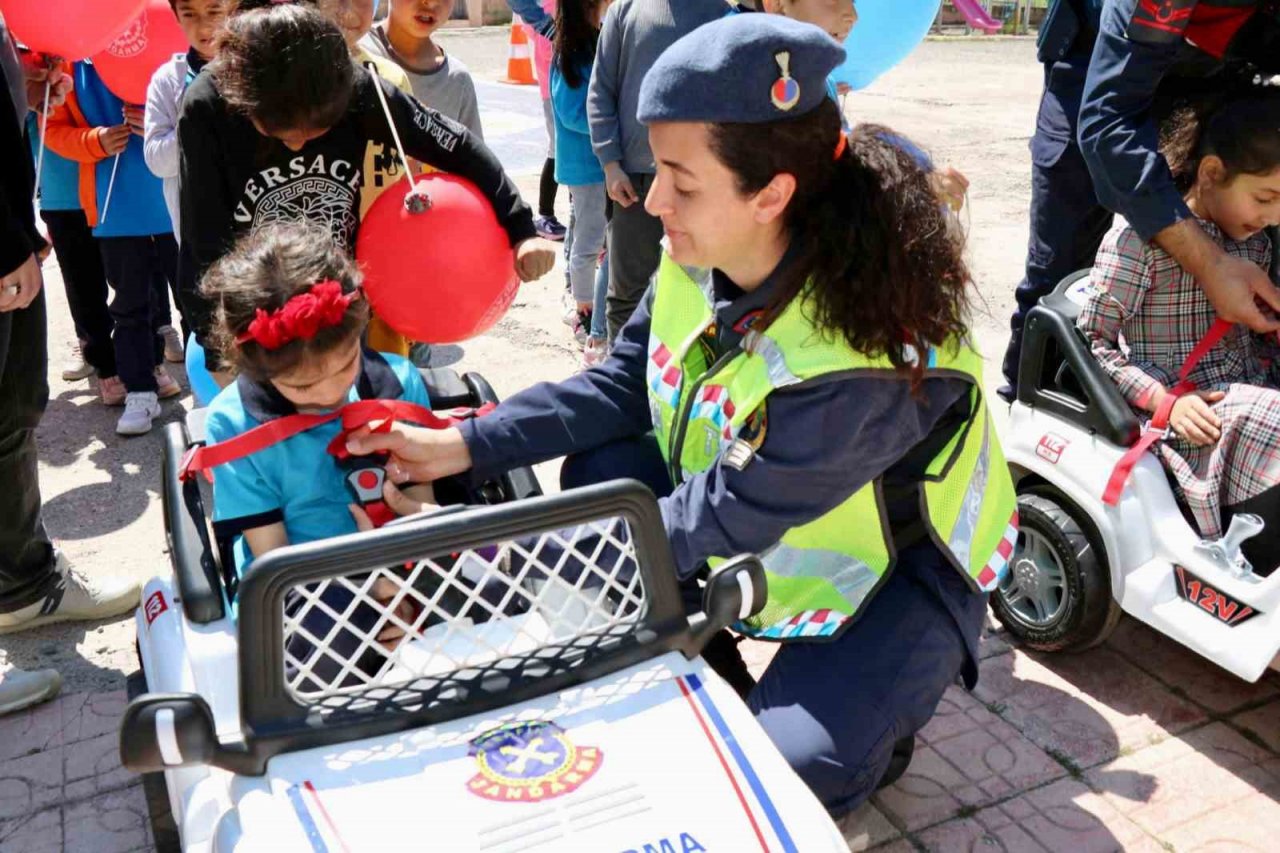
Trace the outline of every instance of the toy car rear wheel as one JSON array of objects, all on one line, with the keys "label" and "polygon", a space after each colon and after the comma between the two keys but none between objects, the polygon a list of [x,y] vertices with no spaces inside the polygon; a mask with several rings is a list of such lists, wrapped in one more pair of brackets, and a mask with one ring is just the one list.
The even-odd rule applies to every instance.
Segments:
[{"label": "toy car rear wheel", "polygon": [[1081,651],[1102,643],[1114,627],[1122,611],[1112,597],[1108,564],[1093,529],[1080,521],[1064,497],[1049,491],[1030,491],[1019,497],[1020,534],[1008,570],[991,599],[992,609],[1002,625],[1024,645],[1039,651]]},{"label": "toy car rear wheel", "polygon": [[[168,790],[163,772],[142,774],[142,781],[156,852],[161,853],[178,853],[181,849],[180,838],[171,809]],[[140,670],[127,677],[126,684],[127,698],[131,700],[147,692],[147,685],[144,673]]]}]

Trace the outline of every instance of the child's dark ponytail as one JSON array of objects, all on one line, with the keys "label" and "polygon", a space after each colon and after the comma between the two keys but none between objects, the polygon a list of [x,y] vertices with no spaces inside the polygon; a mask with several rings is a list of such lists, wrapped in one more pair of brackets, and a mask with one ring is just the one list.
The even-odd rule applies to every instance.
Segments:
[{"label": "child's dark ponytail", "polygon": [[738,176],[739,190],[747,195],[759,191],[779,172],[794,175],[798,187],[786,214],[792,245],[800,255],[772,313],[776,314],[809,283],[815,324],[842,335],[852,348],[872,356],[887,356],[896,367],[911,371],[918,382],[924,368],[904,361],[903,345],[909,343],[920,351],[966,334],[967,289],[971,276],[962,258],[962,247],[949,232],[945,213],[923,169],[911,155],[891,142],[897,135],[883,127],[860,126],[840,145],[840,116],[832,101],[797,119],[764,125],[719,125],[712,127],[712,146],[719,159]]},{"label": "child's dark ponytail", "polygon": [[1202,161],[1210,155],[1222,159],[1229,180],[1240,174],[1264,175],[1280,167],[1280,90],[1249,83],[1243,83],[1231,90],[1180,108],[1166,120],[1162,129],[1161,148],[1179,190],[1185,194],[1194,186]]},{"label": "child's dark ponytail", "polygon": [[337,26],[310,5],[278,4],[235,15],[228,20],[219,39],[217,57],[208,65],[220,95],[232,109],[252,118],[268,133],[296,130],[325,130],[337,124],[346,113],[353,91],[355,68],[344,38]]}]

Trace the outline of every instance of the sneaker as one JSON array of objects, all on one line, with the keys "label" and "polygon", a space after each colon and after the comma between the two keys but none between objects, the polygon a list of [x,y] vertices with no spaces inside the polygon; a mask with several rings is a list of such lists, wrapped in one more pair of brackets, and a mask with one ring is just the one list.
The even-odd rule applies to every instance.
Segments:
[{"label": "sneaker", "polygon": [[603,340],[588,336],[584,345],[581,365],[584,370],[589,369],[600,364],[607,358],[608,350],[606,343]]},{"label": "sneaker", "polygon": [[57,552],[55,569],[60,579],[51,592],[42,600],[20,610],[0,615],[0,635],[65,621],[99,620],[121,615],[138,607],[140,602],[140,586],[137,580],[114,578],[99,582],[92,581],[73,569],[63,554]]},{"label": "sneaker", "polygon": [[179,331],[171,325],[164,325],[157,330],[157,334],[163,338],[164,344],[164,357],[166,361],[173,363],[183,363],[185,359],[185,352],[181,335]]},{"label": "sneaker", "polygon": [[578,324],[578,313],[577,304],[570,292],[566,291],[562,297],[562,310],[561,319],[564,324],[572,328]]},{"label": "sneaker", "polygon": [[160,399],[166,399],[181,395],[183,392],[182,386],[168,373],[164,365],[157,365],[154,370],[154,374],[157,384],[157,397]]},{"label": "sneaker", "polygon": [[126,397],[125,410],[116,425],[116,433],[122,435],[142,435],[148,433],[151,429],[153,420],[160,415],[161,409],[155,392],[129,392]]},{"label": "sneaker", "polygon": [[103,405],[111,407],[124,405],[126,397],[126,389],[121,379],[117,375],[108,377],[100,377],[98,381],[98,389]]},{"label": "sneaker", "polygon": [[84,359],[82,347],[82,343],[78,342],[73,345],[71,358],[62,371],[61,378],[67,382],[83,380],[94,373],[94,368]]},{"label": "sneaker", "polygon": [[541,237],[545,239],[557,242],[561,242],[565,239],[568,229],[553,216],[539,216],[534,221],[536,233]]},{"label": "sneaker", "polygon": [[17,711],[53,698],[60,690],[62,683],[59,673],[55,670],[49,669],[30,671],[14,668],[0,674],[0,715]]},{"label": "sneaker", "polygon": [[592,312],[575,312],[575,319],[573,325],[573,332],[575,340],[579,345],[585,346],[588,338],[592,320]]}]

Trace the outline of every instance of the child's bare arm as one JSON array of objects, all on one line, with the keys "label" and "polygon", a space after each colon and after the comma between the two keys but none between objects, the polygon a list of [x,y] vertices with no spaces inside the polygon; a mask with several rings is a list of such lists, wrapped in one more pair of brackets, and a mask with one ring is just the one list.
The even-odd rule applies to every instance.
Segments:
[{"label": "child's bare arm", "polygon": [[278,522],[271,524],[246,530],[243,534],[255,559],[261,557],[271,551],[288,545],[288,538],[284,524]]}]

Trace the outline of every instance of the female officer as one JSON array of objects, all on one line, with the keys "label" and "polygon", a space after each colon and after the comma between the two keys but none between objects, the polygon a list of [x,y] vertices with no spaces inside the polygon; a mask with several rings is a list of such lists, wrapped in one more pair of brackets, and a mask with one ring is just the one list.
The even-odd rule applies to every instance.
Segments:
[{"label": "female officer", "polygon": [[730,640],[707,655],[740,691],[780,750],[835,815],[857,807],[884,777],[898,741],[910,744],[958,673],[972,686],[987,592],[994,587],[1016,536],[1015,496],[979,387],[981,360],[965,341],[967,272],[924,175],[882,127],[847,140],[823,81],[844,56],[838,44],[816,27],[773,16],[740,14],[705,25],[677,42],[652,67],[642,86],[638,117],[648,125],[658,173],[645,205],[665,226],[664,254],[653,285],[605,364],[557,384],[536,385],[459,429],[428,431],[398,425],[391,434],[353,436],[353,452],[392,451],[391,479],[424,481],[470,469],[478,477],[572,453],[561,471],[564,488],[626,475],[643,480],[657,493],[681,580],[690,585],[708,561],[750,551],[762,555],[768,572],[769,600],[761,613],[738,627],[747,635],[784,643],[757,685],[752,682]]}]

